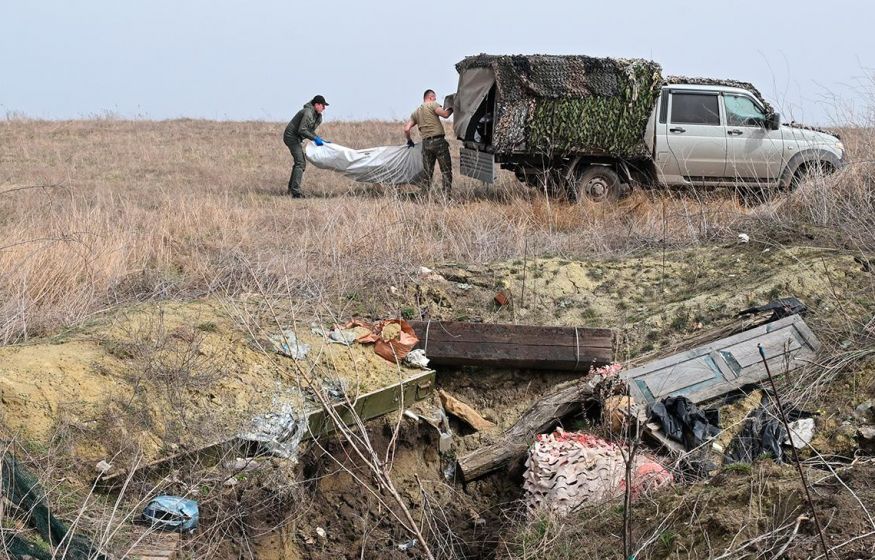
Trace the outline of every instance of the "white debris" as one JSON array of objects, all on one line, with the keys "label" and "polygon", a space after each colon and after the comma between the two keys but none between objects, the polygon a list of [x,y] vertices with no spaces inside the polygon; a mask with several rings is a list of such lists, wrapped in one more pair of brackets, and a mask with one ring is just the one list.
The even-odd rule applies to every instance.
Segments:
[{"label": "white debris", "polygon": [[112,464],[104,460],[100,460],[95,466],[95,469],[102,475],[107,473],[108,471],[112,469]]},{"label": "white debris", "polygon": [[346,346],[350,346],[355,342],[359,335],[359,334],[355,328],[348,329],[341,329],[337,328],[328,333],[328,337],[331,342],[342,344]]},{"label": "white debris", "polygon": [[[793,446],[798,449],[804,448],[813,438],[815,427],[815,422],[813,418],[804,418],[790,423],[789,426],[791,433]],[[790,436],[781,443],[790,445]]]},{"label": "white debris", "polygon": [[403,543],[400,544],[396,547],[401,551],[406,551],[414,547],[418,543],[417,539],[412,539]]},{"label": "white debris", "polygon": [[249,458],[243,458],[237,457],[237,458],[223,462],[222,465],[226,470],[233,471],[250,471],[258,468],[259,464],[256,460]]},{"label": "white debris", "polygon": [[426,356],[424,349],[415,349],[410,352],[407,355],[404,359],[404,363],[409,366],[424,369],[428,369],[429,360]]},{"label": "white debris", "polygon": [[433,270],[427,267],[423,266],[420,266],[418,270],[418,274],[424,276],[429,275],[433,273]]},{"label": "white debris", "polygon": [[738,234],[738,240],[742,243],[747,243],[751,240],[750,239],[749,235],[745,233],[742,233]]},{"label": "white debris", "polygon": [[276,456],[296,461],[298,449],[303,438],[309,429],[307,416],[301,413],[289,402],[275,402],[273,411],[254,418],[250,430],[239,435],[240,439],[259,443],[270,453]]},{"label": "white debris", "polygon": [[316,527],[316,532],[319,537],[323,539],[327,538],[327,533],[325,529],[321,527]]},{"label": "white debris", "polygon": [[276,352],[282,355],[298,360],[302,359],[306,356],[310,349],[310,345],[303,343],[299,343],[294,329],[288,328],[282,330],[282,333],[269,336],[269,340]]}]

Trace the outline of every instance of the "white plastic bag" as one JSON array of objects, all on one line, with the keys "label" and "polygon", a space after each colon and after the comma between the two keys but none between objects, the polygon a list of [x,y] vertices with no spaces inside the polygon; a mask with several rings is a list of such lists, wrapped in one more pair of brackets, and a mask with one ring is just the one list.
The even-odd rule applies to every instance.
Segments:
[{"label": "white plastic bag", "polygon": [[386,146],[357,150],[332,143],[327,143],[317,147],[314,143],[308,143],[305,149],[306,159],[316,167],[340,172],[358,182],[390,184],[414,183],[423,172],[421,143],[410,149],[406,145],[398,146]]}]

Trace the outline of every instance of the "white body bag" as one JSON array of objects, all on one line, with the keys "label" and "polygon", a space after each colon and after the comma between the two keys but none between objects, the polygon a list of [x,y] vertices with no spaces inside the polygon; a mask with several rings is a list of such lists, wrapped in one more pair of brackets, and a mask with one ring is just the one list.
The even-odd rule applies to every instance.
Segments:
[{"label": "white body bag", "polygon": [[386,146],[357,150],[329,142],[317,147],[312,141],[305,147],[305,154],[308,161],[318,168],[336,171],[358,182],[387,184],[391,185],[409,183],[414,183],[423,172],[422,147],[420,143],[412,148],[405,146]]}]

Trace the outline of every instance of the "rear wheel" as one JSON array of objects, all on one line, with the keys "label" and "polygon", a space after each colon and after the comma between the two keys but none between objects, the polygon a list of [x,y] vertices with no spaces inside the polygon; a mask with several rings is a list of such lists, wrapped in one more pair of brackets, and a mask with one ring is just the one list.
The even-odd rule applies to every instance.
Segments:
[{"label": "rear wheel", "polygon": [[569,180],[569,195],[575,200],[588,199],[595,202],[616,201],[629,193],[630,187],[622,183],[619,176],[612,168],[601,165],[591,165],[575,173]]}]

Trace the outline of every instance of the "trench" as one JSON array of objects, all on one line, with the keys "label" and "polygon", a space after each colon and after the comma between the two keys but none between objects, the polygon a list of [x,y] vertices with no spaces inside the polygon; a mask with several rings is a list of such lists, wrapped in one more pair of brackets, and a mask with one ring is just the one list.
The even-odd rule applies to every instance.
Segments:
[{"label": "trench", "polygon": [[[580,377],[580,373],[512,370],[494,370],[467,367],[437,369],[436,389],[443,389],[468,404],[497,425],[490,435],[478,433],[462,421],[448,416],[455,446],[447,453],[439,453],[439,432],[430,425],[403,416],[394,445],[391,470],[393,482],[417,521],[421,523],[436,558],[494,558],[504,529],[522,515],[522,463],[467,483],[453,469],[456,456],[484,445],[515,422],[526,408],[557,384]],[[299,557],[320,560],[332,558],[369,558],[406,559],[424,557],[419,543],[412,544],[412,537],[366,493],[352,475],[368,476],[352,458],[347,446],[335,437],[310,446],[301,456],[300,477],[307,481],[301,504],[306,512],[282,530],[264,540],[257,558],[289,558],[289,540],[294,541]],[[368,431],[375,449],[383,453],[390,444],[398,415],[391,414],[368,422]]]}]

